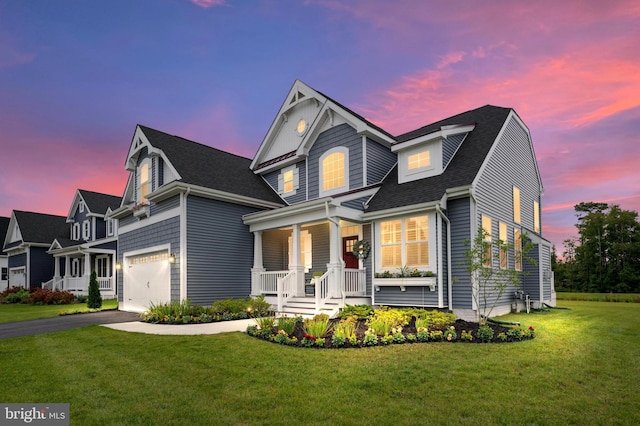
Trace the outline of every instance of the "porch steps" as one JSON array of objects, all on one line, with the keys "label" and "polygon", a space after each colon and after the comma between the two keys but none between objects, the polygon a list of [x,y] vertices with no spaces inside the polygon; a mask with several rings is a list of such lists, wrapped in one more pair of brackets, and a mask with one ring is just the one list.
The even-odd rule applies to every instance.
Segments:
[{"label": "porch steps", "polygon": [[[315,297],[294,297],[285,304],[281,312],[278,312],[278,315],[297,316],[302,316],[306,318],[310,318],[316,315],[315,304]],[[321,309],[319,313],[323,313],[332,317],[339,312],[340,304],[340,299],[335,299],[330,301]]]}]

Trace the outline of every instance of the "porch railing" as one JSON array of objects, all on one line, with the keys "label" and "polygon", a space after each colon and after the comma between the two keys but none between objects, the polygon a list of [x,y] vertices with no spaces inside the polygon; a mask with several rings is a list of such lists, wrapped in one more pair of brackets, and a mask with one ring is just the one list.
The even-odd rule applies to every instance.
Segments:
[{"label": "porch railing", "polygon": [[338,279],[339,275],[337,274],[338,270],[331,268],[326,273],[319,277],[314,278],[315,280],[315,294],[316,300],[315,307],[316,313],[319,313],[328,301],[337,295],[339,287]]},{"label": "porch railing", "polygon": [[[42,288],[53,290],[59,289],[60,290],[66,290],[78,293],[87,293],[88,291],[89,277],[69,277],[53,278],[46,282],[42,283]],[[114,290],[112,278],[108,277],[98,277],[97,279],[100,291],[110,291]]]},{"label": "porch railing", "polygon": [[280,313],[283,309],[283,306],[295,295],[296,289],[296,281],[297,275],[296,271],[290,271],[283,277],[278,277],[276,281],[277,285],[278,305],[278,310]]},{"label": "porch railing", "polygon": [[290,271],[266,271],[260,273],[260,294],[277,294],[277,282],[278,278],[284,278]]},{"label": "porch railing", "polygon": [[364,296],[366,293],[366,269],[344,269],[344,287],[343,291],[346,296]]},{"label": "porch railing", "polygon": [[62,278],[56,279],[55,277],[50,280],[41,284],[43,289],[56,290],[56,289],[63,290],[64,284],[64,279]]}]

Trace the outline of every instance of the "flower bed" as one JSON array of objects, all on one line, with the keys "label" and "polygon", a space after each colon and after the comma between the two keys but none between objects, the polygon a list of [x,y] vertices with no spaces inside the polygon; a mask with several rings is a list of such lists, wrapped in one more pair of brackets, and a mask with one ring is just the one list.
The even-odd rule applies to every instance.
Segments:
[{"label": "flower bed", "polygon": [[173,302],[155,305],[153,303],[146,312],[140,313],[141,321],[156,324],[196,324],[254,318],[262,317],[266,315],[271,315],[269,303],[264,301],[264,297],[260,296],[256,298],[236,299],[226,299],[217,301],[211,306],[202,306],[197,304],[193,305],[189,299],[178,302]]},{"label": "flower bed", "polygon": [[369,317],[346,316],[330,320],[325,316],[317,316],[313,319],[291,318],[284,317],[276,319],[273,317],[256,319],[256,325],[247,326],[247,334],[259,338],[276,343],[293,346],[324,348],[346,348],[400,344],[436,342],[495,343],[512,342],[531,339],[535,337],[534,327],[508,326],[496,324],[483,325],[458,319],[451,314],[446,314],[435,311],[437,315],[429,318],[418,312],[418,317],[414,314],[417,310],[383,309],[381,313],[377,311]]}]

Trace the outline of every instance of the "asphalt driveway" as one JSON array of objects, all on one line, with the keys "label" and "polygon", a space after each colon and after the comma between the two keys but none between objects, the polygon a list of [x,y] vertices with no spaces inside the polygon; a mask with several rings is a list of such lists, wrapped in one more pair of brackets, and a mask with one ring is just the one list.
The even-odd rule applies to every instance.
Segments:
[{"label": "asphalt driveway", "polygon": [[92,325],[111,324],[139,321],[138,314],[129,312],[112,310],[107,311],[59,316],[55,317],[0,324],[0,339],[4,339],[39,334],[61,331],[76,328]]}]

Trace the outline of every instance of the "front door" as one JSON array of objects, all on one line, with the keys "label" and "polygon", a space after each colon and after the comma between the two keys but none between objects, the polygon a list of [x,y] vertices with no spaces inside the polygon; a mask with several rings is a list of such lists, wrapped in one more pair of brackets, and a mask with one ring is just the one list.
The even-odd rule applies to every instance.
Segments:
[{"label": "front door", "polygon": [[352,269],[359,269],[359,264],[358,257],[353,254],[353,248],[355,244],[358,240],[358,236],[351,236],[347,237],[343,237],[342,241],[343,251],[343,260],[345,264],[345,268]]}]

